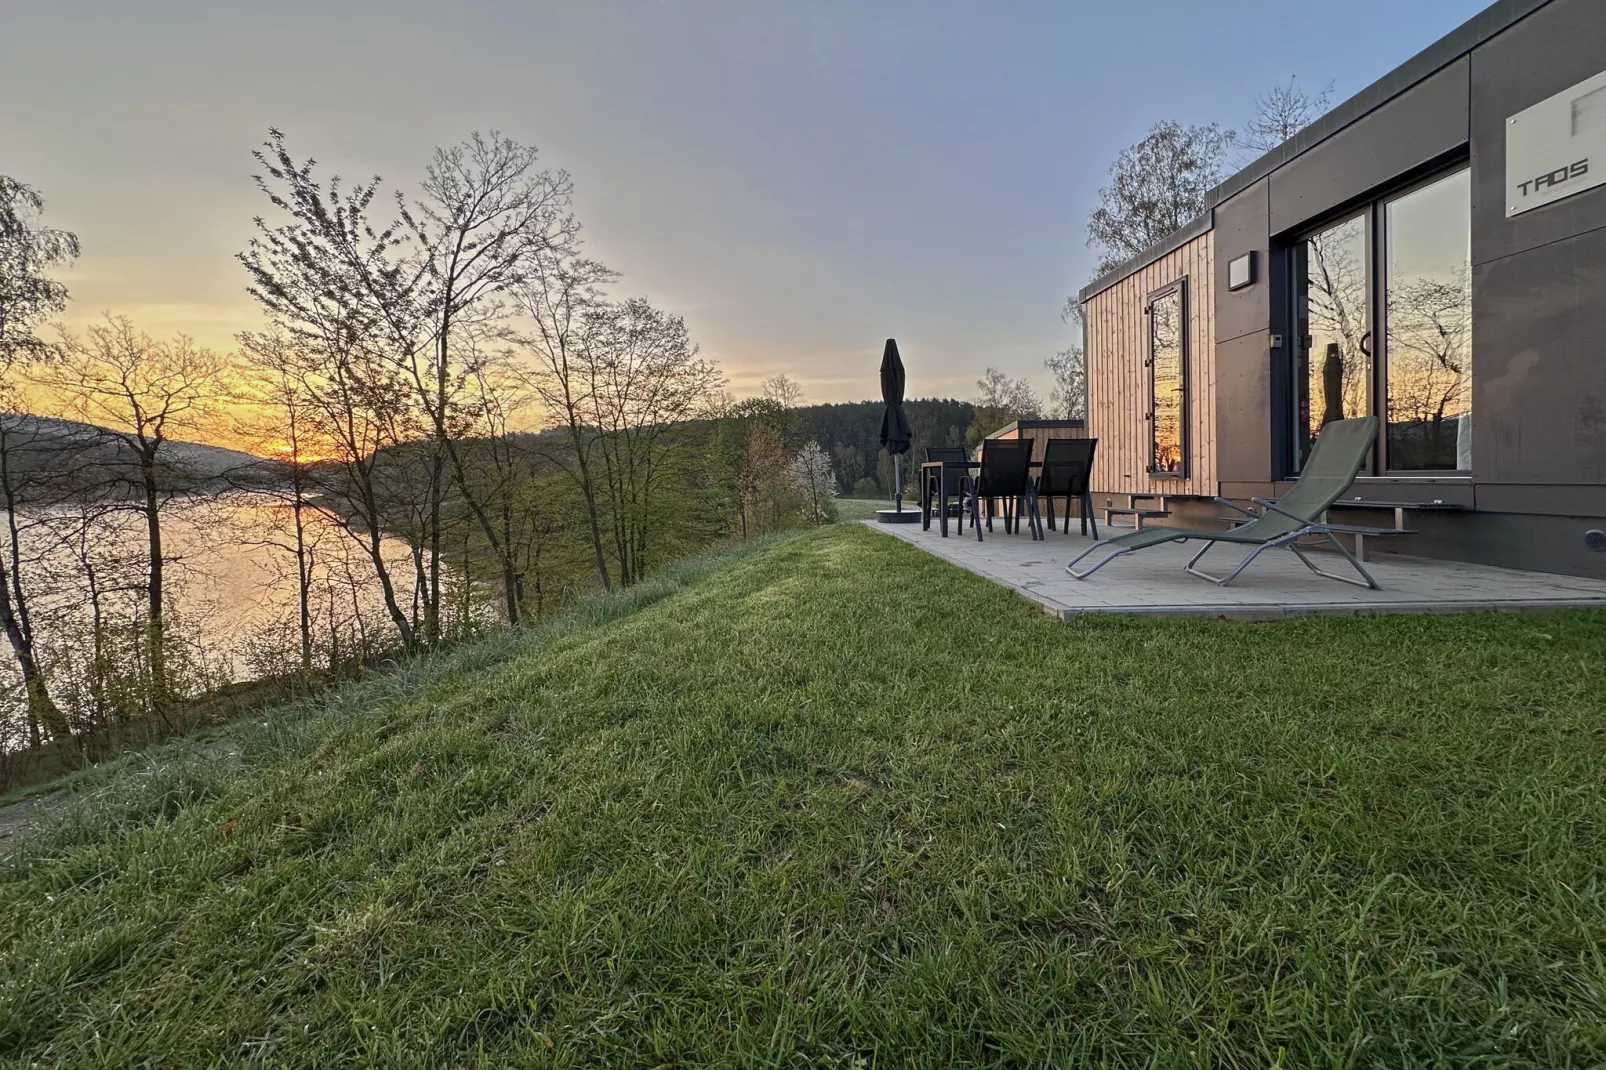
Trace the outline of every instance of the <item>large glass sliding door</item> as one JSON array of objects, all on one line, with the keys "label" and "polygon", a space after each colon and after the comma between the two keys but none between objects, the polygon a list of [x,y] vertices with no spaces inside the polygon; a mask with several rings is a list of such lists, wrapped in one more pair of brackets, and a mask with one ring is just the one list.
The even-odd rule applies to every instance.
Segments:
[{"label": "large glass sliding door", "polygon": [[1301,466],[1322,426],[1333,421],[1370,412],[1372,368],[1370,352],[1371,315],[1370,254],[1368,215],[1353,216],[1312,235],[1299,244],[1296,257],[1299,346],[1299,364],[1295,377],[1297,396],[1297,439],[1295,455]]},{"label": "large glass sliding door", "polygon": [[[1293,467],[1297,474],[1322,427],[1333,421],[1376,413],[1383,419],[1378,451],[1365,472],[1471,471],[1471,382],[1470,173],[1463,169],[1366,208],[1304,237],[1293,247],[1295,339],[1293,379]],[[1374,322],[1381,341],[1374,345]]]},{"label": "large glass sliding door", "polygon": [[1464,170],[1392,200],[1385,205],[1387,302],[1384,358],[1387,366],[1387,466],[1392,471],[1471,470],[1471,354],[1470,175]]}]

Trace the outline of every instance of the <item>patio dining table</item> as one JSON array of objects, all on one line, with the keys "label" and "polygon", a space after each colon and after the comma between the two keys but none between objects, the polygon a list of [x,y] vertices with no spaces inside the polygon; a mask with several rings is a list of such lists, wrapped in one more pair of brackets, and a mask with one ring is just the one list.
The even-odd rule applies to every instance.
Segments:
[{"label": "patio dining table", "polygon": [[[930,530],[930,503],[928,471],[938,471],[939,497],[945,505],[938,510],[941,537],[948,538],[948,518],[946,506],[948,490],[949,470],[965,473],[972,469],[980,469],[980,460],[964,461],[926,461],[921,464],[920,501],[923,530]],[[1029,461],[1029,468],[1040,471],[1043,461]]]}]

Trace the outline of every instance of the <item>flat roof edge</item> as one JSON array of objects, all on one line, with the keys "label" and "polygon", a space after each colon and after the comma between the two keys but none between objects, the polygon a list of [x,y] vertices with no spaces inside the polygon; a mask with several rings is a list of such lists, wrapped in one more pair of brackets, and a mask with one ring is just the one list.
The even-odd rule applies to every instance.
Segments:
[{"label": "flat roof edge", "polygon": [[1078,293],[1078,302],[1085,302],[1105,290],[1213,228],[1213,211],[1208,209],[1188,223],[1148,248],[1098,276]]}]

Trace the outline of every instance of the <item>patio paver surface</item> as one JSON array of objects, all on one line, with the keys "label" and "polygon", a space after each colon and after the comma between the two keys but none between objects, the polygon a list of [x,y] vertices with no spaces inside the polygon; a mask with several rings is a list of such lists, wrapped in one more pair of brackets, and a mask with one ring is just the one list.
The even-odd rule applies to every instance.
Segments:
[{"label": "patio paver surface", "polygon": [[[1035,542],[1025,533],[1005,535],[1001,523],[979,543],[969,529],[942,539],[935,524],[927,532],[918,525],[884,525],[866,521],[872,527],[1012,589],[1042,605],[1049,613],[1068,618],[1085,613],[1132,613],[1161,616],[1219,616],[1231,619],[1262,620],[1309,614],[1443,613],[1496,610],[1533,611],[1578,607],[1606,608],[1606,580],[1522,571],[1469,563],[1379,554],[1365,565],[1383,589],[1374,591],[1315,576],[1290,551],[1268,550],[1228,587],[1218,587],[1182,571],[1199,543],[1160,545],[1115,559],[1084,581],[1067,575],[1064,566],[1093,540],[1063,531],[1048,532],[1046,541]],[[1228,572],[1247,550],[1220,544],[1200,564],[1219,575]],[[1312,553],[1318,566],[1335,572],[1349,568],[1335,552]]]}]

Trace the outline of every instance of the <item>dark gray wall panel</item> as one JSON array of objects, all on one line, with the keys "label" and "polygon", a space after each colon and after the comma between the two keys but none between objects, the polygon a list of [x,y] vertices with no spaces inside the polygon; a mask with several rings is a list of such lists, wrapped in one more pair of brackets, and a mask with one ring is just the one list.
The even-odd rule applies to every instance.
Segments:
[{"label": "dark gray wall panel", "polygon": [[1606,485],[1546,485],[1485,483],[1476,485],[1476,505],[1481,510],[1506,513],[1530,513],[1548,515],[1586,516],[1606,521]]},{"label": "dark gray wall panel", "polygon": [[[1219,342],[1253,333],[1266,334],[1270,325],[1270,284],[1268,272],[1269,237],[1268,216],[1269,183],[1263,180],[1219,206],[1215,213],[1215,335]],[[1227,289],[1227,275],[1230,262],[1250,251],[1256,255],[1256,280],[1253,285],[1235,292]]]},{"label": "dark gray wall panel", "polygon": [[1469,60],[1463,57],[1296,158],[1270,176],[1270,229],[1275,235],[1299,227],[1467,144],[1469,129]]},{"label": "dark gray wall panel", "polygon": [[1469,510],[1476,505],[1474,486],[1470,480],[1464,478],[1450,479],[1428,479],[1388,476],[1362,476],[1355,481],[1350,498],[1359,497],[1372,501],[1430,503],[1439,502],[1461,506]]},{"label": "dark gray wall panel", "polygon": [[1599,230],[1473,267],[1473,379],[1474,475],[1478,483],[1606,484],[1606,230]]},{"label": "dark gray wall panel", "polygon": [[1393,553],[1473,562],[1501,567],[1606,579],[1606,554],[1590,551],[1584,541],[1584,531],[1601,527],[1601,518],[1528,515],[1501,513],[1420,513],[1408,514],[1408,523],[1417,531],[1416,535],[1368,540],[1368,549],[1380,557]]},{"label": "dark gray wall panel", "polygon": [[1217,479],[1221,482],[1265,482],[1271,479],[1271,435],[1269,357],[1265,331],[1216,343],[1216,453]]},{"label": "dark gray wall panel", "polygon": [[1606,225],[1606,187],[1599,187],[1508,220],[1505,216],[1505,124],[1511,116],[1606,69],[1606,4],[1598,0],[1555,0],[1472,52],[1473,259],[1476,264],[1530,249]]}]

